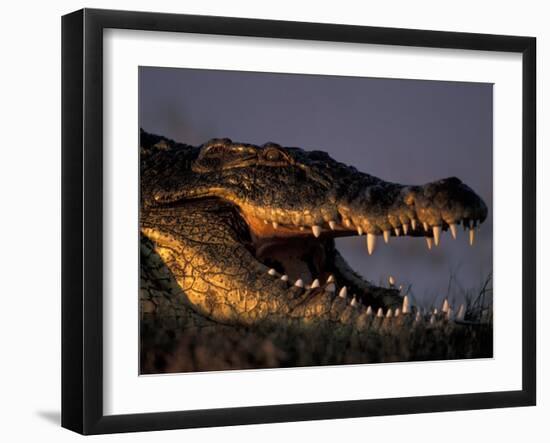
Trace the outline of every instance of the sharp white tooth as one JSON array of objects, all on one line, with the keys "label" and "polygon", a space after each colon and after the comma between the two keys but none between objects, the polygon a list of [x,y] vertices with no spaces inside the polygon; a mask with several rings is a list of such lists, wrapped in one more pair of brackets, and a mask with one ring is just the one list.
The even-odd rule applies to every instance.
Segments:
[{"label": "sharp white tooth", "polygon": [[321,232],[321,227],[313,224],[312,229],[313,234],[316,238],[320,236]]},{"label": "sharp white tooth", "polygon": [[390,232],[389,230],[385,230],[384,232],[383,230],[383,235],[384,241],[387,245],[388,244],[390,239]]},{"label": "sharp white tooth", "polygon": [[386,314],[386,318],[391,318],[393,315],[392,309],[390,308],[389,308]]},{"label": "sharp white tooth", "polygon": [[412,219],[411,222],[411,224],[412,230],[416,230],[417,222],[416,224],[416,219]]},{"label": "sharp white tooth", "polygon": [[475,229],[471,228],[469,230],[469,242],[470,246],[473,246],[475,238]]},{"label": "sharp white tooth", "polygon": [[456,224],[452,223],[449,226],[451,232],[452,238],[456,240],[457,236],[457,228]]},{"label": "sharp white tooth", "polygon": [[449,303],[447,299],[446,298],[443,302],[442,309],[441,307],[442,312],[443,312],[447,313],[450,309],[450,307]]},{"label": "sharp white tooth", "polygon": [[303,288],[304,286],[303,280],[300,277],[294,284],[296,287]]},{"label": "sharp white tooth", "polygon": [[421,316],[420,312],[416,312],[415,318],[415,322],[419,322],[421,318]]},{"label": "sharp white tooth", "polygon": [[447,320],[451,320],[453,317],[453,311],[450,307],[446,314],[446,318]]},{"label": "sharp white tooth", "polygon": [[370,254],[371,256],[374,251],[376,246],[376,235],[369,233],[367,233],[367,248],[369,256]]},{"label": "sharp white tooth", "polygon": [[433,242],[432,238],[428,237],[426,237],[427,246],[430,251],[432,248]]},{"label": "sharp white tooth", "polygon": [[456,315],[456,319],[460,321],[464,320],[465,312],[465,308],[464,304],[461,304],[458,311]]},{"label": "sharp white tooth", "polygon": [[371,316],[373,314],[372,309],[373,308],[369,305],[366,311],[366,315],[369,316]]},{"label": "sharp white tooth", "polygon": [[407,314],[410,312],[409,303],[409,299],[407,295],[405,295],[403,299],[402,310],[403,314]]},{"label": "sharp white tooth", "polygon": [[314,289],[320,287],[320,283],[318,279],[315,279],[311,285],[311,289]]},{"label": "sharp white tooth", "polygon": [[332,282],[330,283],[328,283],[325,288],[326,292],[330,292],[334,293],[336,289],[336,287],[334,283]]},{"label": "sharp white tooth", "polygon": [[278,223],[274,221],[272,223],[273,228],[276,229],[278,228]]},{"label": "sharp white tooth", "polygon": [[423,225],[424,231],[427,232],[428,232],[429,226],[427,222],[424,222]]},{"label": "sharp white tooth", "polygon": [[339,294],[338,294],[340,298],[346,298],[347,296],[347,290],[346,286],[343,286],[339,292]]},{"label": "sharp white tooth", "polygon": [[344,226],[348,228],[352,227],[351,226],[351,220],[347,218],[344,218],[343,221]]},{"label": "sharp white tooth", "polygon": [[286,282],[288,281],[288,277],[287,275],[283,275],[281,278],[281,280]]},{"label": "sharp white tooth", "polygon": [[272,269],[269,269],[267,273],[272,276],[275,276],[277,273],[275,269],[271,268]]},{"label": "sharp white tooth", "polygon": [[394,315],[395,317],[399,317],[400,313],[400,309],[398,308],[396,308]]},{"label": "sharp white tooth", "polygon": [[436,308],[434,308],[432,312],[435,316],[436,315],[438,314],[438,309]]},{"label": "sharp white tooth", "polygon": [[434,242],[436,246],[438,246],[440,242],[441,232],[441,226],[434,226],[433,229]]},{"label": "sharp white tooth", "polygon": [[398,288],[401,293],[403,290],[403,285],[399,285],[399,288]]},{"label": "sharp white tooth", "polygon": [[406,235],[408,234],[409,226],[408,224],[404,224],[402,225],[404,234]]},{"label": "sharp white tooth", "polygon": [[332,275],[328,275],[330,276],[328,277],[326,282],[329,283],[334,282],[335,280],[334,276],[331,274]]},{"label": "sharp white tooth", "polygon": [[362,227],[361,226],[357,226],[357,232],[359,236],[363,235],[363,231],[364,232]]},{"label": "sharp white tooth", "polygon": [[356,299],[355,295],[354,295],[350,304],[350,305],[354,307],[357,306],[358,303]]},{"label": "sharp white tooth", "polygon": [[382,308],[379,308],[377,312],[376,318],[377,317],[382,318],[383,316],[383,312]]},{"label": "sharp white tooth", "polygon": [[390,286],[394,286],[395,284],[395,279],[394,277],[390,275],[388,278],[388,282]]},{"label": "sharp white tooth", "polygon": [[332,220],[328,222],[330,229],[333,230],[336,228],[336,222]]},{"label": "sharp white tooth", "polygon": [[305,229],[305,227],[304,226],[300,226],[299,229],[300,231],[304,231]]},{"label": "sharp white tooth", "polygon": [[264,224],[266,224],[266,225],[270,223],[266,220],[263,220]]},{"label": "sharp white tooth", "polygon": [[395,229],[394,227],[395,236],[398,237],[400,236],[400,229],[401,228],[397,227]]},{"label": "sharp white tooth", "polygon": [[433,315],[430,317],[430,321],[429,321],[431,325],[432,323],[432,326],[435,322],[435,315]]}]

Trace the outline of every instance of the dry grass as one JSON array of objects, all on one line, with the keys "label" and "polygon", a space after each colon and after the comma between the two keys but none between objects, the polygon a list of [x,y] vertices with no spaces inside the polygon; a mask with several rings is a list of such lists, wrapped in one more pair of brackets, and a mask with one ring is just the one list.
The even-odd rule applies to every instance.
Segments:
[{"label": "dry grass", "polygon": [[145,317],[141,320],[141,373],[154,373],[227,370],[236,369],[290,367],[388,362],[482,358],[493,357],[492,299],[491,276],[489,275],[480,286],[479,290],[467,292],[462,296],[466,303],[466,315],[463,322],[447,321],[444,314],[437,314],[431,323],[427,314],[419,323],[411,315],[388,319],[373,318],[369,323],[367,329],[361,332],[352,327],[341,327],[327,322],[308,325],[297,323],[265,323],[253,328],[221,325],[205,320],[204,324],[198,326],[196,320],[191,321],[192,316],[167,321]]}]

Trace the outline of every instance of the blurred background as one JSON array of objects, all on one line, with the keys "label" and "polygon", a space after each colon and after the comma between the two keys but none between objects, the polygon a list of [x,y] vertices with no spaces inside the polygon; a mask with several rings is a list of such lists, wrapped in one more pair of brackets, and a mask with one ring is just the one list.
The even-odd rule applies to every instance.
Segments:
[{"label": "blurred background", "polygon": [[423,306],[437,306],[447,296],[454,305],[467,297],[476,298],[492,272],[492,184],[493,84],[437,81],[262,73],[148,67],[139,69],[139,123],[144,130],[188,144],[199,145],[211,138],[226,137],[236,141],[258,144],[272,141],[282,145],[327,151],[334,159],[386,180],[407,184],[420,184],[455,175],[475,190],[489,206],[489,217],[477,233],[474,247],[468,246],[467,235],[460,229],[456,242],[446,232],[439,246],[429,251],[423,238],[393,238],[389,245],[379,242],[374,255],[367,255],[364,236],[336,239],[337,247],[353,268],[374,283],[387,285],[389,275]]}]

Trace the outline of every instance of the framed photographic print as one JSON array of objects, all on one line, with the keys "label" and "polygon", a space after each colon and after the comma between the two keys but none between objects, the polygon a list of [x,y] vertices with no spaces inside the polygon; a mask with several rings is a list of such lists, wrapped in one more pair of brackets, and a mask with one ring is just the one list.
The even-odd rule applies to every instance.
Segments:
[{"label": "framed photographic print", "polygon": [[63,186],[62,426],[84,434],[91,434],[535,405],[536,398],[535,179],[535,38],[199,16],[84,9],[62,17]]}]

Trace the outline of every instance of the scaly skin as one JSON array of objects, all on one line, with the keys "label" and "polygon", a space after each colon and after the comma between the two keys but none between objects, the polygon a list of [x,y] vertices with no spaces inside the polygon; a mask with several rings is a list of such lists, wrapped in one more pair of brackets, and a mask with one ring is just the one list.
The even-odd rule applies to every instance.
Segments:
[{"label": "scaly skin", "polygon": [[[300,319],[307,322],[327,320],[356,324],[363,313],[356,306],[387,309],[399,307],[403,301],[396,290],[375,287],[353,272],[334,248],[334,236],[365,234],[370,253],[378,236],[388,237],[402,235],[425,236],[438,242],[440,233],[461,223],[474,227],[485,220],[488,211],[482,200],[457,178],[444,179],[421,186],[410,186],[386,182],[335,161],[323,152],[281,147],[271,143],[261,147],[214,139],[198,149],[141,132],[141,233],[154,242],[155,249],[171,272],[185,296],[176,303],[185,303],[204,316],[221,323],[251,325],[265,319]],[[307,288],[316,278],[324,283],[315,288]],[[327,282],[329,275],[336,275],[336,282]],[[283,273],[289,277],[288,281],[281,280]]]},{"label": "scaly skin", "polygon": [[[389,183],[332,160],[326,153],[283,147],[270,143],[260,147],[216,139],[198,148],[181,144],[141,131],[141,294],[142,372],[153,372],[309,365],[491,356],[492,327],[473,324],[465,311],[422,312],[413,307],[396,289],[377,287],[353,271],[334,247],[334,237],[365,234],[368,253],[374,252],[375,242],[403,235],[426,237],[429,246],[438,243],[441,232],[449,230],[454,234],[459,223],[469,229],[472,243],[476,226],[484,221],[488,211],[482,199],[455,177],[417,186]],[[195,346],[203,350],[186,355]]]}]

